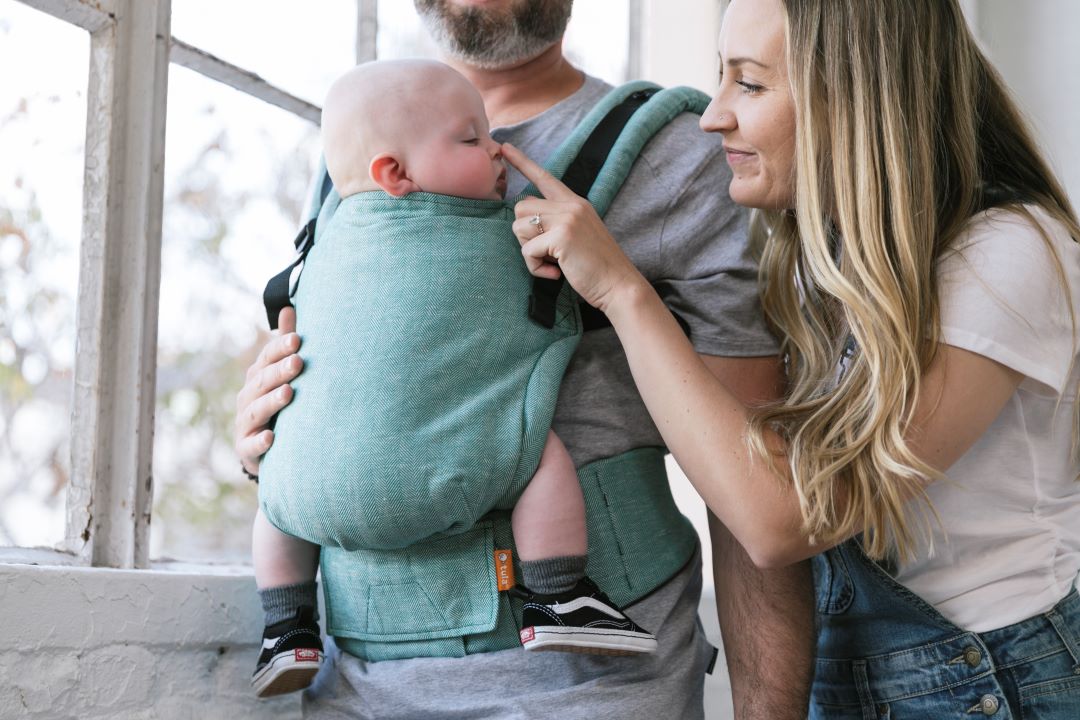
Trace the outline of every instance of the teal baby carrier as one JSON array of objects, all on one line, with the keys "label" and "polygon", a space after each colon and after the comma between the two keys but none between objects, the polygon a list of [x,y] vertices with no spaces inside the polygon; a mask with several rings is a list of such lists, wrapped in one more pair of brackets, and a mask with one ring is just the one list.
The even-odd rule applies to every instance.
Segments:
[{"label": "teal baby carrier", "polygon": [[[513,548],[508,514],[535,471],[551,424],[559,383],[584,328],[577,298],[564,283],[535,280],[528,275],[512,230],[513,202],[471,200],[421,192],[397,199],[376,191],[339,199],[323,175],[308,224],[298,240],[299,260],[267,286],[267,307],[272,326],[286,293],[295,306],[306,370],[292,383],[296,397],[276,418],[275,442],[261,464],[259,498],[266,517],[281,530],[322,546],[322,570],[329,631],[344,649],[370,660],[422,656],[451,656],[515,646],[518,607],[497,590],[492,556],[497,548]],[[660,448],[645,448],[579,469],[589,517],[590,573],[617,603],[628,603],[670,578],[689,557],[697,537],[670,499]],[[616,89],[596,107],[546,164],[548,170],[586,197],[603,216],[643,146],[672,119],[683,111],[702,112],[708,99],[697,91],[633,83]]]}]

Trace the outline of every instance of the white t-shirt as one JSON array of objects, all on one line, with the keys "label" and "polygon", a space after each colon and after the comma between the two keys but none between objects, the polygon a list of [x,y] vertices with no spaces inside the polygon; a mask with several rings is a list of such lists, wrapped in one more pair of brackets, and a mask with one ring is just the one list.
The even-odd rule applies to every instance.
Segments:
[{"label": "white t-shirt", "polygon": [[[1014,213],[993,209],[974,218],[955,248],[939,261],[942,342],[992,359],[1026,376],[986,434],[927,491],[943,525],[930,521],[931,535],[918,550],[918,559],[900,570],[897,580],[926,600],[951,621],[964,629],[981,632],[1002,627],[1049,610],[1072,589],[1080,568],[1080,466],[1070,454],[1079,366],[1067,291],[1063,288],[1045,241],[1030,221]],[[1071,239],[1063,226],[1037,207],[1030,209],[1051,239],[1071,290],[1071,301],[1080,333],[1080,245]]]}]

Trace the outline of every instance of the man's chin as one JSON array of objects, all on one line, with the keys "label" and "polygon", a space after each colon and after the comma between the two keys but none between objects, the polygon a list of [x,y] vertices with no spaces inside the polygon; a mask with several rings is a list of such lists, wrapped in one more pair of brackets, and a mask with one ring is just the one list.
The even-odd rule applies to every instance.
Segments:
[{"label": "man's chin", "polygon": [[561,39],[570,15],[572,0],[527,0],[509,5],[502,3],[476,3],[458,4],[448,0],[415,0],[415,6],[426,28],[445,56],[479,69],[490,70],[508,70],[520,66],[541,55]]}]

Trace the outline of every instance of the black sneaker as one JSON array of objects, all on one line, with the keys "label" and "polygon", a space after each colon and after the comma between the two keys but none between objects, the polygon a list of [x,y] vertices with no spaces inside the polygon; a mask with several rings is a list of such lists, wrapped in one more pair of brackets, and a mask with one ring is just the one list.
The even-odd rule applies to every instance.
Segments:
[{"label": "black sneaker", "polygon": [[308,686],[319,669],[324,656],[320,630],[314,619],[314,609],[309,605],[299,607],[294,617],[266,627],[263,634],[262,648],[251,683],[257,697],[268,697],[300,690]]},{"label": "black sneaker", "polygon": [[624,615],[590,579],[584,577],[572,590],[556,595],[540,595],[521,589],[516,593],[525,600],[520,638],[525,650],[552,650],[604,655],[636,655],[656,652],[657,643],[656,638]]}]

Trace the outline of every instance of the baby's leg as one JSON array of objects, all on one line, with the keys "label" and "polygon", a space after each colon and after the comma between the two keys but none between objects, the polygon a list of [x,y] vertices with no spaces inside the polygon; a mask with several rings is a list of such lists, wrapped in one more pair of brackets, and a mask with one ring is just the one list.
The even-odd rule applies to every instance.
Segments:
[{"label": "baby's leg", "polygon": [[587,548],[587,537],[584,500],[574,465],[564,445],[553,432],[549,433],[539,466],[512,513],[512,528],[517,549],[522,564],[523,582],[531,591],[555,595],[570,589],[584,576]]},{"label": "baby's leg", "polygon": [[587,533],[583,493],[569,454],[557,436],[550,432],[538,469],[513,510],[512,528],[521,563],[522,581],[528,591],[522,610],[521,642],[525,650],[557,650],[603,654],[632,655],[655,652],[657,639],[625,615],[585,573],[587,557]]},{"label": "baby's leg", "polygon": [[323,648],[318,623],[316,577],[320,550],[318,546],[282,532],[271,524],[260,509],[256,515],[253,530],[253,562],[258,592],[265,614],[265,626],[261,650],[251,682],[255,694],[261,698],[307,688],[323,661]]},{"label": "baby's leg", "polygon": [[260,508],[257,512],[253,528],[252,545],[253,562],[256,584],[265,615],[265,625],[270,626],[294,617],[301,607],[310,606],[313,616],[317,618],[317,590],[315,581],[318,565],[320,550],[318,546],[282,532],[269,522]]},{"label": "baby's leg", "polygon": [[320,551],[318,546],[282,532],[268,521],[260,508],[256,515],[253,531],[252,548],[254,571],[257,586],[260,590],[315,581]]}]

